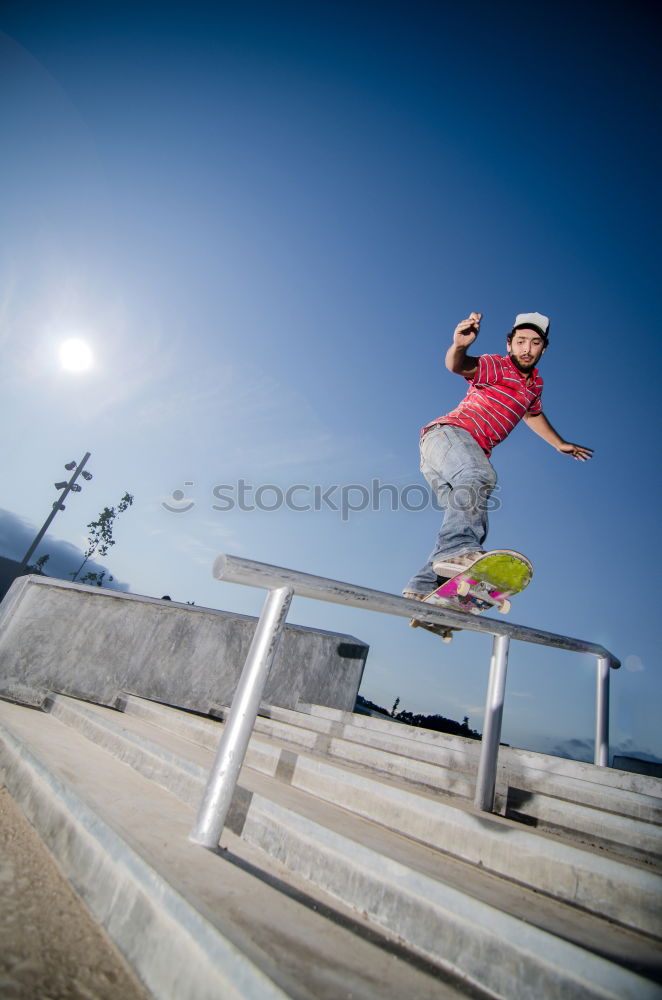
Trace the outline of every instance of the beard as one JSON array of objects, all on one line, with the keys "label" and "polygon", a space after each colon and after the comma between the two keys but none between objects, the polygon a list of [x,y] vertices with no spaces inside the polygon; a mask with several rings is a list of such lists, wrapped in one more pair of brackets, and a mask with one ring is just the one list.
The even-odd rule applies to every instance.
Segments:
[{"label": "beard", "polygon": [[525,374],[532,372],[536,365],[538,359],[532,361],[527,363],[521,362],[513,353],[509,351],[509,356],[514,365],[518,368],[518,370]]}]

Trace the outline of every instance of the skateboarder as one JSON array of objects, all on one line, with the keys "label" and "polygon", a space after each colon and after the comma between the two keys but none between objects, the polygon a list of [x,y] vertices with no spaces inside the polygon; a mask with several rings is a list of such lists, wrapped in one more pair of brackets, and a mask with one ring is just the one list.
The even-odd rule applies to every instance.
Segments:
[{"label": "skateboarder", "polygon": [[478,336],[482,314],[473,311],[468,318],[457,325],[444,362],[450,371],[464,377],[469,383],[468,394],[455,410],[430,422],[420,431],[421,470],[432,488],[445,514],[434,548],[427,562],[412,578],[403,592],[404,597],[422,599],[439,585],[441,579],[449,578],[460,572],[480,555],[488,530],[489,499],[498,478],[489,458],[494,447],[506,438],[520,420],[560,452],[583,462],[591,458],[593,449],[567,442],[554,430],[542,411],[541,398],[543,383],[536,366],[548,346],[550,320],[538,312],[517,314],[512,330],[507,336],[507,355],[469,356],[467,351]]}]

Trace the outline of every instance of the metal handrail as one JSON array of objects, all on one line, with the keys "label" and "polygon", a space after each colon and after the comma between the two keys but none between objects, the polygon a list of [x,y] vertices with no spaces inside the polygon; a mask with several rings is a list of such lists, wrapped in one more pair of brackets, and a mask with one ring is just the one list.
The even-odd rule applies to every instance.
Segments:
[{"label": "metal handrail", "polygon": [[482,742],[476,782],[475,807],[483,811],[493,810],[509,647],[511,639],[594,655],[597,661],[596,689],[595,765],[608,766],[609,698],[609,670],[620,668],[620,661],[602,645],[490,618],[483,618],[382,592],[222,553],[215,561],[212,573],[216,579],[266,589],[268,593],[246,660],[190,838],[194,842],[213,849],[218,845],[257,715],[264,688],[279,642],[293,595],[347,605],[408,618],[414,617],[429,623],[489,634],[494,637],[490,667]]}]

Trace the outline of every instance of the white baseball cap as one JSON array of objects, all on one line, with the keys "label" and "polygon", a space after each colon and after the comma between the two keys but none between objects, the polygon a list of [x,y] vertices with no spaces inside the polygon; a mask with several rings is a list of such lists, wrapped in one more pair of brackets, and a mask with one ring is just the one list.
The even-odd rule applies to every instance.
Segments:
[{"label": "white baseball cap", "polygon": [[537,312],[517,314],[513,327],[513,333],[516,329],[524,327],[536,329],[547,341],[549,333],[550,323],[549,318]]}]

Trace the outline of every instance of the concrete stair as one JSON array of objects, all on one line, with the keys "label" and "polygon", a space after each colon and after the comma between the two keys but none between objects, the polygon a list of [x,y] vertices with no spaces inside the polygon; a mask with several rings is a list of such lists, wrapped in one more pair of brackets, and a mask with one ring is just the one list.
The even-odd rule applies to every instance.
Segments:
[{"label": "concrete stair", "polygon": [[479,743],[311,705],[298,712],[266,707],[253,736],[219,852],[194,847],[187,840],[223,722],[126,695],[120,712],[53,694],[47,714],[0,702],[3,779],[100,922],[106,927],[155,997],[187,997],[402,998],[485,996],[510,998],[662,997],[660,829],[662,783],[653,779],[503,747],[497,790],[502,816],[476,812],[471,804]]},{"label": "concrete stair", "polygon": [[[662,782],[654,778],[502,746],[496,792],[495,811],[548,832],[560,832],[573,839],[655,865],[662,864]],[[303,706],[300,712],[265,705],[254,732],[320,752],[344,762],[357,764],[423,787],[473,802],[480,742],[318,706]],[[227,709],[217,706],[213,713],[224,719]]]}]

